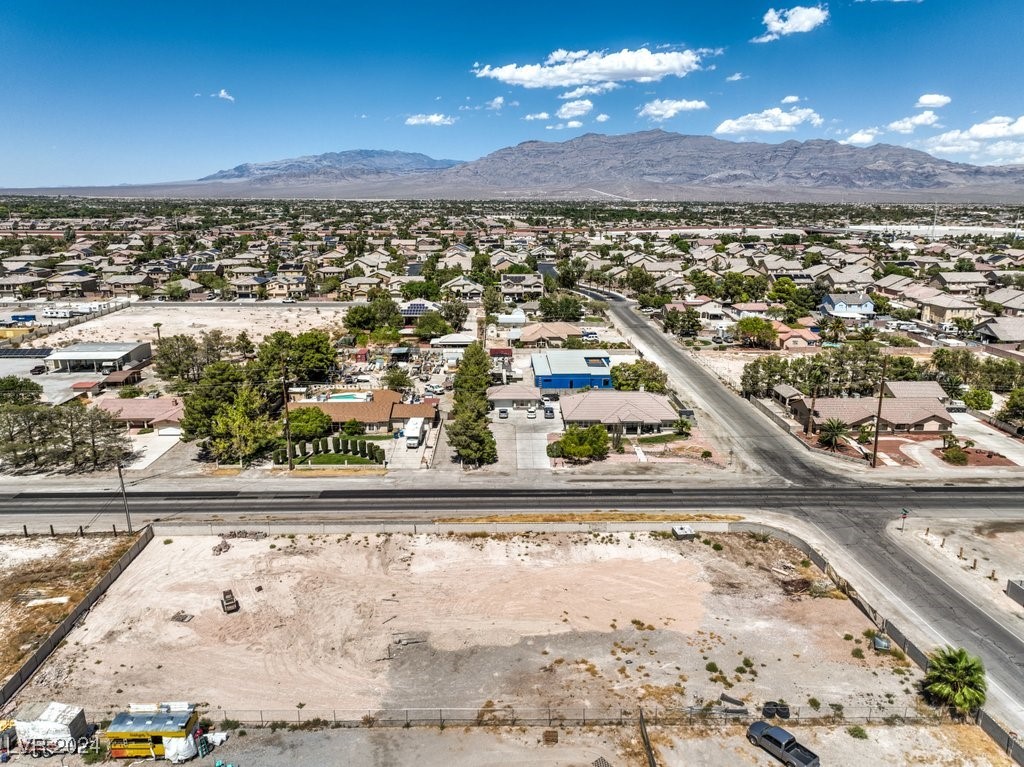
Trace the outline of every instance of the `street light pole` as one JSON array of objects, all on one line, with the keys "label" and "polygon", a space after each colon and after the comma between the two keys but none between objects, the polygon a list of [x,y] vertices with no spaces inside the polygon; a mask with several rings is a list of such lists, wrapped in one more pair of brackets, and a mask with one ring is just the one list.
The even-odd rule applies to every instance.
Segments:
[{"label": "street light pole", "polygon": [[127,529],[129,534],[133,534],[133,529],[128,501],[122,471],[122,463],[119,459],[117,462],[117,470],[120,488],[126,516]]}]

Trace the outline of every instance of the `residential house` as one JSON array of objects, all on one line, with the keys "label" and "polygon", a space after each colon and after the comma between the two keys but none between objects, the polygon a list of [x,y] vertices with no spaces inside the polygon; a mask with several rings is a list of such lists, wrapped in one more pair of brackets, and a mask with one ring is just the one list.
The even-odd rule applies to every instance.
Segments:
[{"label": "residential house", "polygon": [[97,289],[97,279],[95,275],[79,272],[53,275],[46,279],[45,290],[51,298],[83,297],[86,293],[95,293]]},{"label": "residential house", "polygon": [[153,289],[153,281],[150,276],[143,274],[126,274],[122,275],[113,275],[105,279],[100,287],[101,294],[112,297],[137,295],[141,289]]},{"label": "residential house", "polygon": [[184,413],[184,401],[180,398],[172,395],[154,398],[144,397],[126,399],[116,398],[108,398],[100,399],[95,402],[95,407],[108,413],[117,421],[129,428],[179,429]]},{"label": "residential house", "polygon": [[31,274],[12,274],[0,275],[0,298],[11,299],[22,299],[26,294],[30,296],[42,289],[46,281],[44,277]]},{"label": "residential house", "polygon": [[[937,398],[895,397],[882,397],[881,402],[881,418],[879,424],[880,432],[926,432],[945,433],[951,430],[953,422],[944,405]],[[815,399],[815,408],[812,419],[812,428],[815,432],[827,420],[838,419],[854,429],[864,425],[874,425],[879,402],[877,398],[820,398]],[[793,411],[799,423],[806,423],[810,403],[809,399],[804,398],[793,402]]]},{"label": "residential house", "polygon": [[935,399],[946,405],[949,400],[949,396],[937,381],[887,381],[883,387],[883,397]]},{"label": "residential house", "polygon": [[542,322],[527,325],[521,329],[519,341],[522,345],[528,347],[553,347],[562,346],[571,337],[582,338],[582,331],[578,326],[564,322]]},{"label": "residential house", "polygon": [[530,299],[539,298],[544,295],[544,285],[543,278],[536,274],[502,274],[500,284],[500,290],[503,298],[516,302]]},{"label": "residential house", "polygon": [[369,398],[364,401],[297,401],[288,403],[289,413],[305,408],[312,407],[320,410],[330,416],[334,429],[339,429],[349,421],[354,420],[360,423],[367,432],[388,432],[403,428],[410,418],[419,417],[428,422],[435,422],[437,418],[437,404],[429,403],[410,404],[402,402],[402,395],[398,392],[377,389],[369,392]]},{"label": "residential house", "polygon": [[465,277],[458,277],[445,282],[441,287],[441,293],[465,301],[477,301],[481,300],[484,289],[481,285]]},{"label": "residential house", "polygon": [[867,293],[828,293],[823,297],[819,308],[822,312],[831,316],[846,319],[859,319],[872,316],[874,312],[874,303]]},{"label": "residential house", "polygon": [[943,323],[949,323],[958,318],[974,319],[977,315],[978,307],[974,304],[947,294],[941,293],[930,298],[918,299],[914,302],[920,307],[921,319],[925,322],[938,324]]},{"label": "residential house", "polygon": [[975,334],[982,340],[989,343],[1024,343],[1024,316],[1002,316],[984,320],[975,325],[974,330]]},{"label": "residential house", "polygon": [[932,286],[959,297],[980,296],[984,295],[990,287],[990,282],[983,273],[975,272],[940,272],[933,277],[929,284]]},{"label": "residential house", "polygon": [[274,299],[290,299],[305,298],[309,293],[309,281],[305,275],[291,276],[278,273],[275,277],[271,277],[266,284],[266,291],[269,298]]},{"label": "residential house", "polygon": [[820,336],[809,328],[799,327],[794,328],[776,320],[771,320],[777,334],[776,341],[777,348],[782,349],[805,348],[820,345]]},{"label": "residential house", "polygon": [[269,278],[261,276],[246,276],[229,280],[228,285],[228,291],[234,298],[241,299],[257,299],[263,296],[267,289],[267,285]]},{"label": "residential house", "polygon": [[679,418],[679,414],[672,406],[667,396],[650,392],[602,391],[595,390],[563,396],[559,402],[563,420],[566,426],[574,425],[585,428],[594,425],[599,425],[628,434],[648,433],[671,429]]}]

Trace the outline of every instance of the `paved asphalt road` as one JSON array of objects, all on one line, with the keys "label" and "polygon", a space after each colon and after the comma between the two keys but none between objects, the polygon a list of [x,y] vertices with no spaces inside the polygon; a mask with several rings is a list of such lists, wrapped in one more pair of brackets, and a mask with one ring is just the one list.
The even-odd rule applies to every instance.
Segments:
[{"label": "paved asphalt road", "polygon": [[[605,488],[574,486],[532,490],[521,482],[512,487],[428,489],[358,488],[322,491],[252,492],[231,491],[131,492],[132,510],[137,519],[194,520],[217,516],[227,521],[268,516],[353,522],[415,520],[492,511],[585,510],[604,509],[776,511],[812,524],[847,552],[879,582],[887,586],[930,633],[982,656],[995,687],[1014,703],[1020,726],[1024,726],[1024,644],[1019,631],[992,615],[896,545],[884,530],[899,508],[908,508],[915,517],[971,517],[981,519],[1023,519],[1024,489],[1017,487],[940,485],[893,487],[874,487],[849,480],[822,467],[817,457],[807,452],[705,370],[620,300],[611,300],[611,311],[618,325],[661,361],[702,410],[713,415],[739,458],[763,473],[756,486],[674,488],[631,483],[629,487]],[[72,491],[67,493],[0,493],[0,516],[36,519],[57,515],[90,516],[118,511],[120,499],[108,492],[92,494]]]}]

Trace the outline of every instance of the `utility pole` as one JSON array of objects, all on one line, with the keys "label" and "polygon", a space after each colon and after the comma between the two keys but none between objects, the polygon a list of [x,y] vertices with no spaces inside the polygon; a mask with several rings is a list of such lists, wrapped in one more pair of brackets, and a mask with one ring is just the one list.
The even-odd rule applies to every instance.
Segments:
[{"label": "utility pole", "polygon": [[129,534],[133,534],[133,529],[128,501],[122,471],[122,464],[121,460],[117,460],[117,470],[120,488],[126,516],[127,529]]},{"label": "utility pole", "polygon": [[883,394],[886,381],[886,369],[888,357],[883,355],[878,396],[878,402],[875,421],[875,430],[871,464],[872,468],[876,468],[877,464],[878,445],[883,401]]},{"label": "utility pole", "polygon": [[294,469],[293,452],[289,420],[288,403],[288,377],[287,358],[282,358],[283,371],[282,372],[282,382],[283,410],[284,416],[283,421],[288,467],[289,472]]}]

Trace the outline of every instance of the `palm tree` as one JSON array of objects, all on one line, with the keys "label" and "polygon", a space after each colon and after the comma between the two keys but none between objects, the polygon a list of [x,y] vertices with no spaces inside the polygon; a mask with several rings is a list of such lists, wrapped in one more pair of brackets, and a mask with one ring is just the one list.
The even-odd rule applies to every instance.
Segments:
[{"label": "palm tree", "polygon": [[963,648],[955,648],[948,646],[932,653],[929,657],[929,665],[922,684],[923,691],[935,701],[951,707],[960,715],[964,715],[985,705],[987,685],[984,666],[980,658],[971,655]]},{"label": "palm tree", "polygon": [[835,452],[841,441],[850,434],[850,428],[848,424],[839,418],[829,418],[818,428],[818,440],[820,444],[830,448],[832,452]]},{"label": "palm tree", "polygon": [[807,382],[811,390],[811,404],[809,409],[805,426],[805,435],[809,435],[811,430],[811,426],[819,390],[827,381],[827,372],[823,364],[816,360],[809,366]]}]

